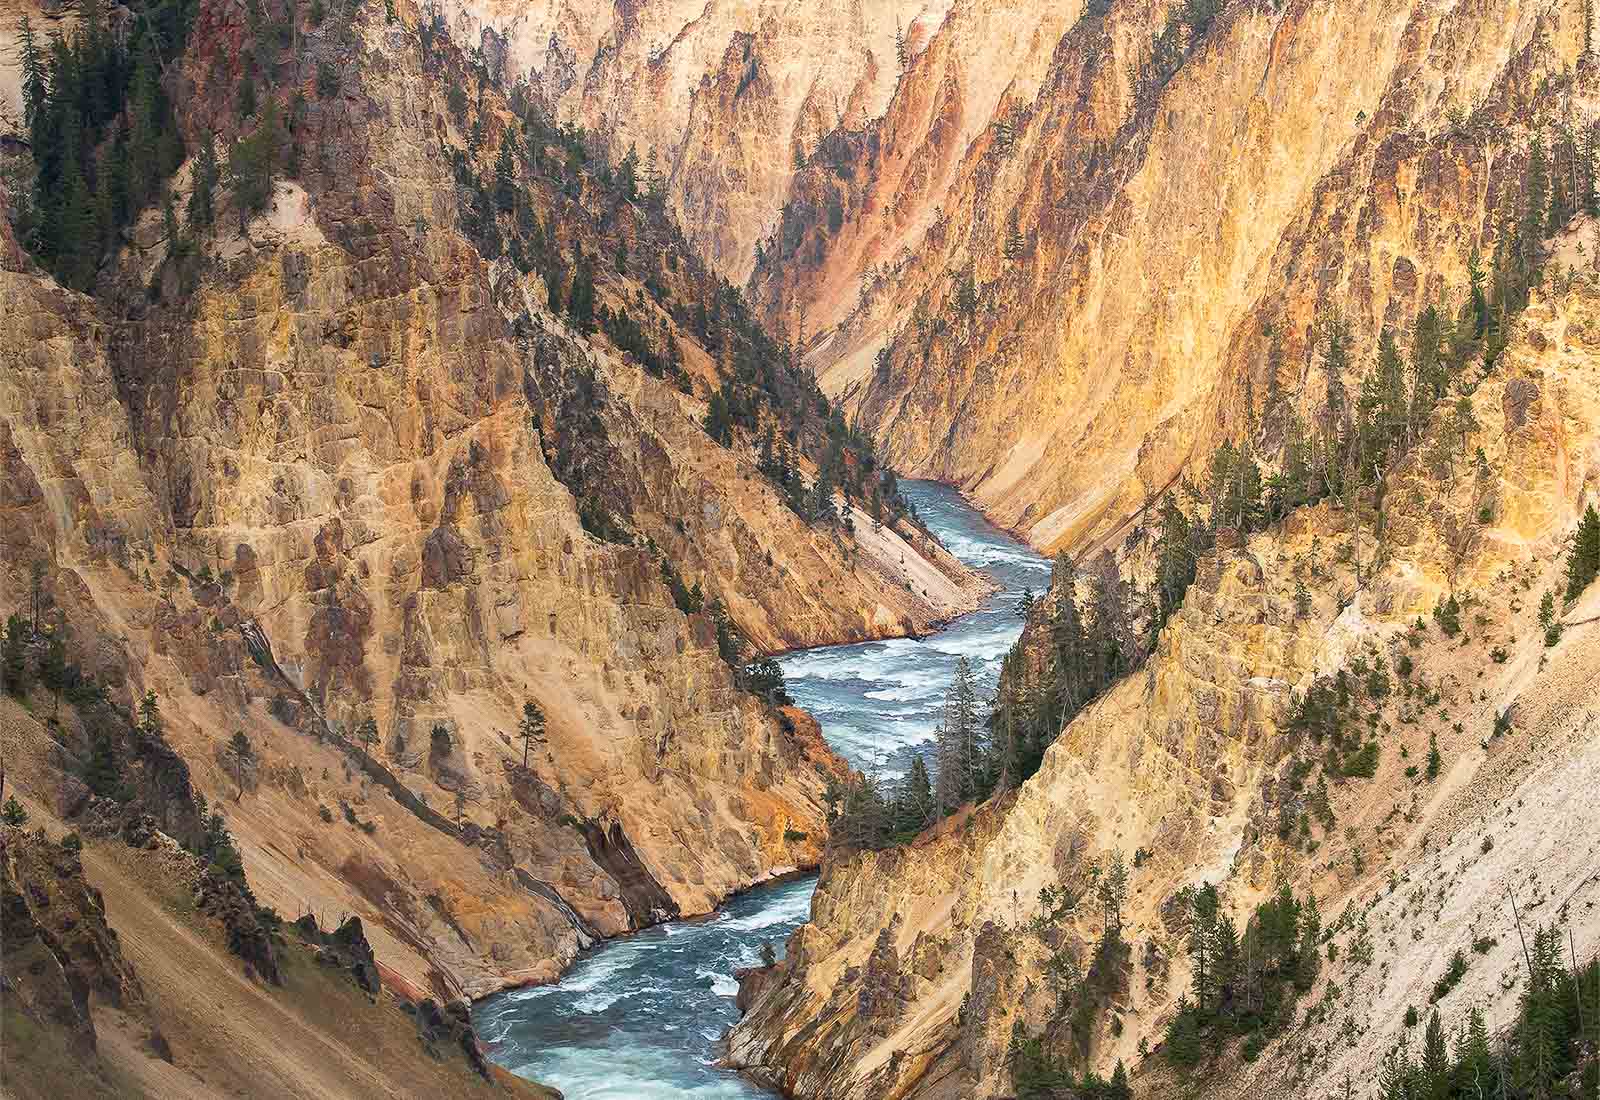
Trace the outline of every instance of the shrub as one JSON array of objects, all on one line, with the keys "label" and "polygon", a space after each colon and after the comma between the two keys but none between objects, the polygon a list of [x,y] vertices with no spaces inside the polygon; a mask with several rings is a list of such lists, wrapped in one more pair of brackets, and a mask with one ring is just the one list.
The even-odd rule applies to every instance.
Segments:
[{"label": "shrub", "polygon": [[1434,985],[1430,998],[1430,1003],[1436,1003],[1448,994],[1460,981],[1467,971],[1468,965],[1462,952],[1458,950],[1454,952],[1446,972]]},{"label": "shrub", "polygon": [[1433,617],[1436,623],[1447,637],[1455,637],[1460,631],[1460,603],[1453,594],[1446,599],[1436,604],[1433,613]]},{"label": "shrub", "polygon": [[1376,774],[1379,758],[1379,747],[1375,741],[1367,741],[1356,751],[1345,758],[1341,771],[1344,776],[1349,777],[1371,778]]}]

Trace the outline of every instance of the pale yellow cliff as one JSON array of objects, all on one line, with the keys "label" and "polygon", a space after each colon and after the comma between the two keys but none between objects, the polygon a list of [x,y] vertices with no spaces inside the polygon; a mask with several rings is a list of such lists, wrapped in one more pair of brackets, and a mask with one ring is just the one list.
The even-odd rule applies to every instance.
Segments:
[{"label": "pale yellow cliff", "polygon": [[[775,256],[751,278],[774,318],[808,317],[808,360],[900,468],[957,482],[996,520],[1052,551],[1107,532],[1166,488],[1186,465],[1246,426],[1247,395],[1260,411],[1276,342],[1278,383],[1311,406],[1324,387],[1310,332],[1318,308],[1337,307],[1353,322],[1363,363],[1382,324],[1405,326],[1421,306],[1461,289],[1471,249],[1492,250],[1493,214],[1518,171],[1532,117],[1551,128],[1593,98],[1593,61],[1582,61],[1577,6],[1546,1],[1493,4],[1292,1],[1281,4],[1228,4],[1196,41],[1163,85],[1150,63],[1151,42],[1178,6],[1115,3],[1048,42],[1049,68],[1037,89],[1022,84],[993,112],[962,83],[962,30],[953,15],[900,84],[881,122],[838,136],[837,173],[818,163],[796,180]],[[972,279],[971,316],[960,308],[965,278]],[[972,110],[985,120],[970,144]],[[1575,68],[1578,92],[1560,87]]]},{"label": "pale yellow cliff", "polygon": [[[1007,1095],[1006,1051],[1016,1022],[1037,1033],[1054,1006],[1042,966],[1051,949],[1027,924],[1038,914],[1040,886],[1088,890],[1091,864],[1146,849],[1133,872],[1123,935],[1133,949],[1124,983],[1094,1023],[1092,1064],[1105,1073],[1119,1057],[1136,1066],[1141,1043],[1158,1046],[1173,1003],[1190,981],[1174,892],[1199,881],[1215,883],[1238,921],[1282,881],[1316,894],[1340,952],[1306,1002],[1328,1004],[1317,1030],[1292,1036],[1239,1074],[1252,1088],[1310,1096],[1334,1095],[1346,1072],[1360,1079],[1399,1032],[1405,1005],[1422,1003],[1451,953],[1478,936],[1498,936],[1498,946],[1472,963],[1470,982],[1442,1006],[1449,1033],[1474,1003],[1486,1006],[1491,1028],[1511,1017],[1520,955],[1505,892],[1512,890],[1537,922],[1568,921],[1581,946],[1600,936],[1593,868],[1599,839],[1577,826],[1600,813],[1593,785],[1600,592],[1567,609],[1565,636],[1549,649],[1535,620],[1540,595],[1561,583],[1566,543],[1583,502],[1600,492],[1600,291],[1588,285],[1529,309],[1511,349],[1471,398],[1491,479],[1465,473],[1443,482],[1419,459],[1408,460],[1391,492],[1387,543],[1377,567],[1371,524],[1325,504],[1295,514],[1281,527],[1213,550],[1147,664],[1085,710],[1049,748],[1042,769],[1011,796],[943,822],[908,848],[850,856],[827,867],[808,923],[732,1035],[730,1060],[802,1097],[943,1097]],[[1276,832],[1281,810],[1299,814],[1287,778],[1294,738],[1281,728],[1293,694],[1360,655],[1383,654],[1392,669],[1403,652],[1441,701],[1431,708],[1399,696],[1382,706],[1378,776],[1334,783],[1335,831],[1315,827],[1315,848]],[[1429,630],[1419,649],[1404,634],[1449,589],[1453,535],[1465,524],[1476,532],[1454,582],[1467,599],[1461,639]],[[1064,941],[1085,967],[1103,921],[1091,895],[1067,921]],[[1445,763],[1434,784],[1405,771],[1425,756],[1435,734]],[[1376,963],[1353,962],[1349,942],[1363,920],[1376,947]],[[1139,1094],[1162,1095],[1163,1071],[1151,1060]],[[1295,615],[1296,576],[1314,593],[1309,615]],[[1511,731],[1492,737],[1498,713],[1511,713]],[[1238,1080],[1211,1081],[1218,1095],[1237,1094]]]}]

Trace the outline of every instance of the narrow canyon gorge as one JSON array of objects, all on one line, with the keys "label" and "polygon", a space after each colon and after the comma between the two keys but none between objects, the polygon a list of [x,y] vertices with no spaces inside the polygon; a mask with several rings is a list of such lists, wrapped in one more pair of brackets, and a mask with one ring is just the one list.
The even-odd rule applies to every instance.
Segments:
[{"label": "narrow canyon gorge", "polygon": [[871,1100],[1212,1096],[1580,1098],[1600,1087],[1600,583],[1600,67],[1589,0],[612,0],[0,0],[0,1010],[7,1095],[754,1097]]}]

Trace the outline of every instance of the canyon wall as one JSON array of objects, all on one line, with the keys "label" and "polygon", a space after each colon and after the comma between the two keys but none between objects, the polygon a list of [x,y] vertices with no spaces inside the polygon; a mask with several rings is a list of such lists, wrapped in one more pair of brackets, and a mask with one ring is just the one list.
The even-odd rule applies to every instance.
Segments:
[{"label": "canyon wall", "polygon": [[[1494,222],[1509,184],[1516,187],[1526,143],[1515,139],[1547,83],[1577,66],[1583,93],[1559,92],[1542,106],[1545,126],[1584,116],[1594,85],[1574,4],[1292,1],[1226,4],[1206,26],[1185,28],[1183,6],[1112,3],[1079,18],[1055,46],[1043,84],[1008,97],[970,144],[964,138],[969,102],[957,80],[938,69],[941,35],[905,76],[881,122],[828,139],[829,157],[795,179],[784,224],[751,285],[774,318],[805,314],[819,335],[808,344],[809,362],[901,468],[960,484],[993,517],[1048,550],[1113,531],[1222,438],[1243,436],[1273,383],[1315,410],[1324,386],[1313,326],[1319,311],[1336,308],[1354,324],[1362,362],[1382,325],[1404,326],[1424,304],[1461,299],[1471,250],[1492,251]],[[1171,26],[1173,47],[1165,66],[1153,57],[1153,39]]]},{"label": "canyon wall", "polygon": [[[1424,305],[1462,294],[1470,252],[1491,249],[1494,219],[1526,146],[1506,141],[1546,80],[1574,68],[1589,87],[1577,6],[1544,0],[1506,4],[1376,0],[1351,6],[1323,0],[1184,5],[1125,2],[1033,6],[994,0],[873,6],[637,2],[625,5],[446,3],[439,11],[456,39],[478,50],[498,80],[603,137],[617,160],[629,146],[656,160],[667,198],[701,251],[759,302],[773,328],[800,338],[809,366],[900,469],[958,484],[994,519],[1049,551],[1110,533],[1169,486],[1192,457],[1243,431],[1274,380],[1313,412],[1322,380],[1313,327],[1320,312],[1336,308],[1353,322],[1364,358],[1382,324],[1403,325]],[[1548,118],[1582,119],[1589,94],[1564,95]]]},{"label": "canyon wall", "polygon": [[[1584,955],[1600,935],[1593,830],[1571,831],[1600,809],[1580,778],[1594,764],[1600,591],[1564,610],[1565,633],[1552,647],[1536,617],[1540,594],[1562,584],[1566,545],[1583,503],[1600,495],[1600,292],[1588,281],[1530,308],[1499,368],[1471,394],[1488,476],[1442,477],[1419,458],[1408,459],[1392,485],[1383,553],[1348,511],[1318,504],[1269,532],[1219,540],[1147,662],[1070,722],[1021,789],[942,821],[908,846],[844,857],[826,867],[809,923],[791,937],[786,958],[747,988],[750,1008],[730,1039],[730,1061],[798,1097],[917,1098],[1007,1095],[1014,1026],[1037,1035],[1057,1010],[1045,963],[1063,949],[1086,975],[1106,918],[1093,899],[1095,875],[1118,850],[1133,868],[1121,927],[1129,956],[1098,978],[1107,988],[1089,1028],[1090,1064],[1105,1075],[1119,1058],[1144,1070],[1133,1082],[1140,1096],[1184,1089],[1155,1057],[1177,998],[1190,987],[1182,887],[1214,883],[1240,927],[1256,903],[1284,883],[1317,896],[1331,943],[1306,1019],[1252,1063],[1225,1061],[1199,1083],[1203,1095],[1238,1095],[1238,1088],[1316,1097],[1340,1095],[1345,1074],[1365,1081],[1456,950],[1493,940],[1457,994],[1439,1002],[1449,1035],[1473,1005],[1485,1008],[1491,1030],[1513,1018],[1521,956],[1507,892],[1524,906],[1524,921],[1570,926]],[[1400,667],[1439,695],[1430,704],[1407,690],[1374,709],[1381,758],[1375,778],[1334,781],[1330,800],[1338,825],[1301,838],[1279,828],[1309,808],[1292,770],[1301,736],[1284,728],[1294,695],[1359,658]],[[1416,625],[1454,585],[1466,598],[1460,638]],[[1040,888],[1062,886],[1080,901],[1059,925],[1046,922]],[[1432,737],[1443,757],[1437,781],[1417,777]],[[1304,614],[1294,606],[1297,580],[1312,596]]]},{"label": "canyon wall", "polygon": [[[806,527],[755,470],[753,455],[720,448],[701,430],[705,401],[648,375],[625,353],[550,312],[541,277],[484,257],[463,234],[448,148],[447,80],[419,50],[414,11],[390,22],[381,9],[311,28],[285,79],[302,87],[337,60],[337,91],[308,98],[294,131],[302,166],[256,217],[224,205],[195,262],[176,256],[156,210],[137,223],[94,298],[66,291],[33,266],[6,229],[0,244],[1,607],[29,606],[36,561],[45,602],[73,640],[73,655],[124,706],[157,695],[169,739],[228,818],[259,897],[286,915],[360,913],[392,981],[452,997],[555,976],[582,945],[659,919],[706,912],[729,893],[820,857],[825,779],[840,767],[804,714],[779,711],[737,687],[708,611],[680,611],[660,567],[669,560],[763,650],[921,631],[979,601],[987,587],[908,520],[879,528],[857,511],[857,530]],[[202,4],[178,81],[190,148],[214,128],[225,146],[246,24],[238,6]],[[608,543],[584,531],[574,493],[553,474],[562,390],[577,378],[599,434],[576,444],[607,452],[607,499],[632,515],[632,531]],[[549,193],[539,216],[595,253],[591,212]],[[257,765],[242,781],[221,748],[236,730],[251,738]],[[601,301],[643,301],[638,281],[600,273]],[[516,739],[525,701],[541,705],[547,727],[529,746]],[[716,367],[681,331],[692,372]],[[503,126],[504,101],[488,92],[484,120]],[[174,181],[180,210],[192,184],[192,163]]]}]

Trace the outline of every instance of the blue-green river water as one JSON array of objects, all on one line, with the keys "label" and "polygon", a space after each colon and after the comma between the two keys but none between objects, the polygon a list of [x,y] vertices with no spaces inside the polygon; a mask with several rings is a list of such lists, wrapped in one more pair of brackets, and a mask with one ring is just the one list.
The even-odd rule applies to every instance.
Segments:
[{"label": "blue-green river water", "polygon": [[[474,1011],[478,1029],[494,1062],[560,1090],[570,1100],[756,1100],[769,1094],[716,1064],[722,1037],[737,1018],[733,971],[757,963],[764,941],[779,949],[791,931],[809,917],[813,878],[754,889],[733,899],[709,918],[663,925],[603,944],[580,958],[557,984],[506,992],[482,1001]],[[800,651],[781,658],[790,694],[818,719],[830,744],[859,769],[878,768],[885,780],[904,772],[912,753],[929,750],[940,706],[959,656],[969,657],[986,690],[996,682],[1001,660],[1022,628],[1019,606],[1024,590],[1040,592],[1048,585],[1049,562],[990,525],[954,491],[935,483],[906,481],[901,486],[925,524],[965,563],[988,571],[1003,588],[981,609],[954,621],[926,640],[898,639]]]}]

